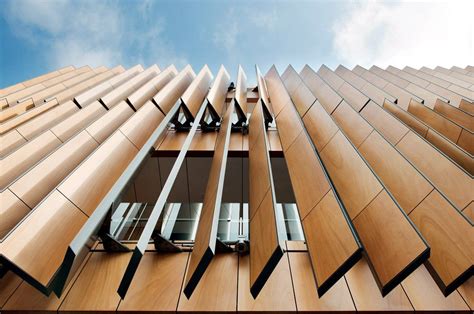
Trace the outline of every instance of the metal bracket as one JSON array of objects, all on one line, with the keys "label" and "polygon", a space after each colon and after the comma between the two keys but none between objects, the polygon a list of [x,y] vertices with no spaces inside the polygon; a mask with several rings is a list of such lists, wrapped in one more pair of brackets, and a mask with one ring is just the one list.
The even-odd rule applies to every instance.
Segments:
[{"label": "metal bracket", "polygon": [[114,238],[113,236],[108,233],[100,233],[99,235],[102,240],[102,241],[105,251],[110,252],[129,252],[132,250],[126,246],[119,241]]},{"label": "metal bracket", "polygon": [[[220,128],[221,122],[221,118],[209,102],[210,101],[206,100],[206,108],[204,113],[200,121],[201,131],[205,132],[218,131]],[[205,121],[206,116],[211,116],[211,122],[209,122]]]},{"label": "metal bracket", "polygon": [[105,219],[98,233],[98,235],[102,240],[105,251],[110,252],[129,252],[130,249],[114,238],[109,232],[110,228],[110,224],[112,217],[112,208],[114,207],[114,203],[112,203],[107,214]]},{"label": "metal bracket", "polygon": [[155,231],[152,237],[154,241],[154,245],[156,250],[160,252],[181,252],[182,250],[181,248],[177,246],[167,239],[166,239],[159,234],[159,233]]},{"label": "metal bracket", "polygon": [[[179,108],[173,116],[172,120],[171,118],[171,123],[174,124],[176,131],[180,132],[184,131],[188,132],[191,129],[192,125],[191,123],[194,122],[194,118],[182,99],[181,98]],[[181,111],[184,115],[186,120],[183,122],[179,121],[179,115]]]},{"label": "metal bracket", "polygon": [[226,244],[219,239],[217,237],[216,241],[215,252],[218,253],[228,253],[233,252],[233,251],[232,247]]}]

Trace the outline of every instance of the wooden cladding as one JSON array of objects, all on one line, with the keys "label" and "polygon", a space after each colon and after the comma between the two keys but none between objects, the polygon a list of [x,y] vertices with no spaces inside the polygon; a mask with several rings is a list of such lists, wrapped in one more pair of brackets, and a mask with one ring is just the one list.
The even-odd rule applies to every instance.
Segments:
[{"label": "wooden cladding", "polygon": [[204,196],[203,206],[201,212],[193,250],[191,254],[184,287],[184,293],[189,299],[194,290],[216,252],[216,243],[218,222],[221,206],[222,197],[230,139],[230,135],[232,124],[231,118],[234,110],[233,102],[227,109],[223,119],[223,123],[218,134],[214,150],[214,155]]},{"label": "wooden cladding", "polygon": [[319,154],[312,144],[296,109],[293,104],[275,67],[272,67],[265,77],[271,99],[275,102],[280,102],[283,106],[276,118],[276,122],[293,188],[311,260],[312,267],[314,271],[318,294],[322,296],[360,257],[361,247],[348,219],[346,210],[339,199],[326,170],[321,161]]},{"label": "wooden cladding", "polygon": [[[350,141],[361,137],[356,133],[365,130],[360,126],[349,136],[345,136],[336,124],[336,132],[327,143],[324,143],[323,148],[320,152],[321,158],[327,169],[355,227],[370,261],[383,295],[387,294],[404,278],[410,273],[409,269],[417,267],[420,263],[428,257],[429,249],[422,238],[395,202],[387,195],[381,181],[372,171],[358,153],[356,147]],[[330,102],[323,106],[316,102],[312,105],[326,108],[318,114],[326,115],[330,114],[337,115],[336,111],[344,107],[344,102],[334,95],[334,91],[314,72],[309,68],[305,66],[303,82],[312,82],[315,93],[321,87],[322,102]],[[389,216],[393,229],[377,229],[373,224],[383,223],[379,219],[386,216],[382,214],[383,211]],[[411,233],[410,242],[397,243],[391,240],[400,232],[405,233]],[[390,252],[395,256],[399,250],[403,245],[408,255],[401,259],[388,258]],[[372,210],[374,201],[378,204],[377,211]],[[385,254],[378,254],[383,246]],[[349,112],[346,107],[346,113],[341,116],[347,116]],[[377,260],[379,258],[385,259],[385,261]],[[377,234],[382,231],[385,235]],[[409,253],[408,247],[413,251]],[[351,122],[346,125],[351,127]],[[334,126],[334,122],[328,122]]]},{"label": "wooden cladding", "polygon": [[250,124],[249,139],[249,227],[250,233],[249,237],[252,244],[250,255],[250,292],[255,299],[259,294],[265,283],[283,255],[283,249],[281,245],[281,229],[279,226],[282,222],[277,215],[275,193],[271,169],[269,154],[269,147],[267,135],[265,131],[264,104],[261,102],[257,102],[249,123]]},{"label": "wooden cladding", "polygon": [[[280,75],[274,65],[264,76],[257,65],[253,81],[240,65],[234,79],[222,65],[215,76],[206,64],[196,75],[190,64],[179,71],[174,65],[162,68],[137,65],[132,67],[67,67],[0,89],[0,311],[117,312],[309,311],[473,311],[473,237],[474,67],[424,68],[337,67],[334,71],[323,65],[316,71],[306,65],[299,74],[291,65]],[[182,244],[180,253],[162,252],[159,242],[164,208],[182,193],[192,201],[203,199],[193,240]],[[140,241],[124,244],[134,252],[111,252],[105,233],[112,205],[131,193],[136,198],[146,197],[146,216],[132,232]],[[242,242],[220,242],[221,208],[230,194],[239,194],[240,203],[238,237]],[[183,181],[201,191],[179,192]],[[235,250],[249,248],[249,254],[225,253],[220,249]],[[302,239],[294,242],[293,223]],[[294,218],[287,217],[289,204],[295,209]],[[277,165],[285,165],[285,174],[275,171]],[[209,177],[196,176],[197,167]],[[160,171],[166,166],[170,171],[168,177]],[[289,192],[281,193],[281,183]]]}]

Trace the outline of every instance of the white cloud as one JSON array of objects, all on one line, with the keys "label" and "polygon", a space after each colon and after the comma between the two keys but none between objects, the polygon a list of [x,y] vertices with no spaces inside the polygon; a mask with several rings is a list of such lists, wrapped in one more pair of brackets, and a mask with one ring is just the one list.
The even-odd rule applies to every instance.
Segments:
[{"label": "white cloud", "polygon": [[415,67],[427,66],[429,67],[458,65],[463,66],[474,63],[474,52],[473,48],[474,24],[472,15],[474,11],[474,1],[465,1],[433,2],[415,2],[405,1],[398,3],[377,2],[351,3],[345,14],[335,21],[332,27],[333,33],[333,49],[341,62],[351,67],[357,64],[368,66],[375,64],[383,67],[390,65],[401,67],[408,65]]},{"label": "white cloud", "polygon": [[213,31],[213,42],[217,48],[227,51],[230,55],[234,55],[236,50],[237,46],[239,40],[248,40],[255,32],[263,30],[268,31],[273,30],[278,21],[278,16],[276,10],[274,9],[270,11],[263,11],[252,8],[251,9],[246,7],[241,8],[231,7],[226,15],[222,17],[221,22],[217,22]]},{"label": "white cloud", "polygon": [[15,35],[34,44],[52,67],[59,67],[72,64],[77,66],[84,65],[97,66],[104,65],[110,67],[121,64],[127,67],[137,63],[137,59],[147,65],[158,62],[162,67],[172,62],[185,63],[186,59],[176,53],[171,45],[167,43],[163,35],[165,21],[159,17],[153,17],[151,11],[152,3],[147,1],[127,11],[120,7],[117,2],[107,1],[98,1],[50,0],[46,1],[26,0],[16,0],[8,2],[4,15]]}]

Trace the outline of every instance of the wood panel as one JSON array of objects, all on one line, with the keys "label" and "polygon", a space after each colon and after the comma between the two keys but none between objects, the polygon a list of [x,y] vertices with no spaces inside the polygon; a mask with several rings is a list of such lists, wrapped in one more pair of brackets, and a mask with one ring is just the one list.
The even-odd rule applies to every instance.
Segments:
[{"label": "wood panel", "polygon": [[437,70],[430,69],[426,67],[423,67],[419,70],[425,72],[442,79],[449,83],[457,85],[464,88],[468,88],[472,85],[469,83],[461,79],[448,75]]},{"label": "wood panel", "polygon": [[470,219],[473,223],[474,221],[474,202],[471,202],[467,207],[462,210],[463,214]]},{"label": "wood panel", "polygon": [[4,135],[0,135],[0,157],[4,158],[3,157],[10,153],[15,149],[26,143],[26,139],[16,130],[12,130]]},{"label": "wood panel", "polygon": [[42,84],[35,84],[37,85],[30,86],[16,92],[8,94],[4,98],[9,105],[14,107],[17,102],[17,100],[25,98],[30,95],[34,93],[44,89],[46,87]]},{"label": "wood panel", "polygon": [[318,74],[311,69],[307,64],[303,69],[300,74],[301,77],[312,93],[316,96],[318,100],[327,112],[332,113],[334,110],[343,99],[321,79]]},{"label": "wood panel", "polygon": [[473,115],[474,115],[474,105],[473,103],[463,99],[463,101],[462,99],[459,105],[459,108]]},{"label": "wood panel", "polygon": [[282,76],[283,83],[285,86],[300,116],[303,117],[316,100],[316,98],[306,85],[298,74],[290,64],[286,69]]},{"label": "wood panel", "polygon": [[439,132],[455,143],[456,143],[460,135],[462,129],[457,125],[421,104],[417,102],[412,100],[409,105],[408,111],[419,119]]},{"label": "wood panel", "polygon": [[55,98],[61,103],[68,100],[72,100],[76,95],[87,90],[91,87],[113,76],[115,72],[111,71],[107,71],[98,75],[96,75],[86,80],[81,82],[78,84],[68,88],[60,93],[54,94],[54,98]]},{"label": "wood panel", "polygon": [[426,135],[426,140],[432,144],[458,165],[470,174],[474,176],[474,161],[471,155],[462,148],[447,139],[435,131],[430,129]]},{"label": "wood panel", "polygon": [[108,111],[97,101],[88,106],[80,110],[67,118],[50,129],[61,141],[65,141],[94,121],[99,117],[106,113]]},{"label": "wood panel", "polygon": [[473,309],[474,311],[474,276],[470,276],[472,277],[457,289],[459,293],[470,308],[472,312]]},{"label": "wood panel", "polygon": [[359,111],[368,103],[370,99],[365,95],[348,83],[344,82],[338,90],[338,92],[355,110]]},{"label": "wood panel", "polygon": [[52,190],[84,159],[99,145],[96,142],[86,131],[82,131],[36,165],[11,185],[10,190],[21,199],[24,203],[33,208]]},{"label": "wood panel", "polygon": [[17,224],[17,223],[29,213],[30,208],[23,203],[17,196],[13,194],[10,190],[6,189],[0,193],[0,232],[0,239],[4,238]]},{"label": "wood panel", "polygon": [[391,143],[392,145],[396,145],[409,131],[408,127],[401,122],[397,119],[392,116],[388,112],[384,110],[373,102],[369,100],[369,102],[363,109],[360,113],[371,125],[384,135],[385,139]]},{"label": "wood panel", "polygon": [[[124,298],[132,280],[140,261],[143,256],[154,233],[154,231],[162,213],[166,203],[168,200],[173,186],[179,173],[183,163],[188,150],[199,123],[194,123],[188,133],[185,141],[177,157],[173,162],[173,165],[152,210],[144,227],[127,268],[124,276],[121,281],[117,291],[122,298]],[[165,117],[158,128],[153,133],[153,137],[147,141],[148,146],[141,149],[139,153],[140,158],[144,158],[148,151],[163,133],[167,125],[179,110],[181,103],[176,102],[171,110]],[[196,121],[200,121],[206,109],[206,105],[202,105],[195,117]],[[155,247],[159,244],[155,242]],[[145,109],[143,106],[140,110]]]},{"label": "wood panel", "polygon": [[392,102],[396,103],[396,98],[384,91],[374,85],[358,75],[353,72],[342,66],[338,66],[335,72],[352,85],[375,102],[381,106],[386,99]]},{"label": "wood panel", "polygon": [[[212,107],[220,117],[223,112],[226,98],[230,80],[230,76],[222,64],[217,74],[215,81],[213,82],[212,87],[209,91],[209,94],[207,95],[207,99]],[[245,95],[246,98],[246,92]]]},{"label": "wood panel", "polygon": [[290,97],[287,92],[282,83],[279,75],[277,71],[275,66],[273,65],[267,73],[264,78],[269,96],[270,96],[275,117],[279,117],[281,112],[284,119],[284,113],[282,110],[288,106],[291,101]]},{"label": "wood panel", "polygon": [[188,87],[194,79],[196,75],[189,64],[168,84],[156,95],[153,98],[153,102],[166,114],[170,111],[172,107],[179,98]]},{"label": "wood panel", "polygon": [[404,88],[410,84],[410,81],[408,81],[396,75],[395,75],[388,71],[386,71],[374,65],[368,70],[371,72],[381,77],[386,80],[391,82],[402,88]]},{"label": "wood panel", "polygon": [[440,154],[433,148],[413,133],[408,133],[396,146],[421,172],[425,174],[432,183],[443,193],[460,209],[466,207],[473,199],[473,191],[472,180],[467,173],[462,170],[449,160]]},{"label": "wood panel", "polygon": [[[276,118],[276,123],[278,127],[278,132],[281,143],[282,149],[283,151],[287,151],[294,142],[303,129],[303,125],[297,111],[296,110],[290,100],[286,107],[281,110],[279,115]],[[270,93],[274,99],[278,99]]]},{"label": "wood panel", "polygon": [[122,100],[124,100],[138,88],[142,85],[158,75],[160,71],[159,67],[155,65],[137,75],[127,81],[121,85],[100,98],[100,102],[107,108],[111,108],[117,104]]},{"label": "wood panel", "polygon": [[438,99],[435,104],[434,110],[462,127],[472,132],[474,131],[474,117],[460,109],[446,103]]},{"label": "wood panel", "polygon": [[379,104],[383,104],[385,100],[388,100],[396,104],[397,100],[397,99],[391,95],[379,89],[373,85],[369,83],[368,83],[362,87],[361,91],[369,97],[375,102]]},{"label": "wood panel", "polygon": [[[256,64],[255,67],[257,80],[257,84],[258,94],[261,101],[265,107],[265,111],[269,113],[270,116],[274,117],[280,111],[278,110],[278,112],[274,112],[274,110],[273,106],[270,101],[269,97],[264,78],[263,77],[258,66]],[[282,108],[278,108],[276,109],[281,109]]]},{"label": "wood panel", "polygon": [[249,256],[239,257],[238,288],[238,293],[237,310],[240,312],[261,311],[272,312],[296,311],[295,299],[292,287],[291,275],[288,260],[286,256],[281,259],[259,295],[255,298],[251,295],[249,283],[250,274],[252,270],[251,262]]},{"label": "wood panel", "polygon": [[55,135],[50,132],[46,132],[16,150],[0,161],[0,169],[2,169],[2,173],[0,175],[0,189],[2,190],[14,181],[18,177],[26,171],[37,162],[61,144],[61,142]]},{"label": "wood panel", "polygon": [[92,253],[88,253],[84,261],[80,266],[65,289],[61,297],[58,297],[53,293],[47,296],[36,289],[25,281],[23,281],[10,298],[3,308],[3,312],[8,313],[31,312],[52,313],[56,313],[71,287],[74,283],[91,254]]},{"label": "wood panel", "polygon": [[139,149],[141,149],[150,136],[158,126],[161,121],[163,120],[164,116],[161,111],[154,106],[152,102],[147,102],[144,106],[139,109],[130,119],[121,126],[119,130],[127,137],[127,139]]},{"label": "wood panel", "polygon": [[62,73],[61,75],[55,77],[42,82],[40,83],[46,87],[49,87],[65,81],[73,77],[80,75],[80,74],[92,71],[91,67],[87,66],[83,66],[72,71],[66,73]]},{"label": "wood panel", "polygon": [[332,114],[332,116],[337,123],[340,128],[344,131],[346,135],[353,144],[358,148],[372,132],[373,129],[368,122],[363,119],[358,113],[343,100]]},{"label": "wood panel", "polygon": [[474,261],[474,253],[472,249],[474,246],[474,231],[471,224],[461,216],[459,212],[444,199],[438,191],[433,191],[428,197],[423,200],[410,215],[410,219],[415,223],[428,242],[431,248],[431,255],[427,265],[431,266],[434,270],[440,287],[445,295],[450,293],[472,274],[472,265]]},{"label": "wood panel", "polygon": [[[218,254],[212,260],[207,270],[204,274],[190,299],[187,299],[183,292],[179,299],[178,312],[209,312],[213,311],[222,312],[231,312],[236,310],[237,306],[237,279],[240,272],[237,254]],[[247,284],[247,291],[249,290]]]},{"label": "wood panel", "polygon": [[[252,244],[250,255],[250,293],[256,298],[261,291],[283,255],[283,250],[280,244],[277,218],[275,211],[275,203],[272,187],[267,192],[259,207],[255,211],[254,215],[250,219],[249,228],[250,232],[249,237]],[[250,182],[252,182],[252,178],[250,175]],[[250,195],[252,194],[252,190],[250,190]]]},{"label": "wood panel", "polygon": [[331,189],[324,197],[311,211],[302,222],[307,246],[318,289],[318,295],[321,296],[342,277],[344,273],[361,257],[360,253],[361,249],[360,245],[353,232],[337,200]]},{"label": "wood panel", "polygon": [[429,256],[429,249],[421,237],[409,221],[409,220],[395,204],[386,191],[382,191],[353,221],[371,264],[376,274],[383,295],[389,292],[415,268]]},{"label": "wood panel", "polygon": [[0,280],[0,309],[3,309],[3,307],[7,301],[22,282],[22,279],[11,272],[9,272],[3,276]]},{"label": "wood panel", "polygon": [[0,111],[0,122],[4,122],[17,116],[29,110],[35,106],[35,105],[32,99],[28,98],[27,99],[19,104],[8,108],[5,110]]},{"label": "wood panel", "polygon": [[288,253],[291,272],[291,274],[298,311],[303,312],[326,311],[355,311],[355,308],[348,287],[344,278],[342,278],[334,284],[334,285],[324,296],[319,297],[315,288],[315,280],[310,276],[307,275],[312,272],[310,259],[308,254],[304,252],[295,252],[293,253]]},{"label": "wood panel", "polygon": [[[249,191],[252,191],[249,195],[249,218],[252,219],[264,197],[267,193],[271,185],[270,171],[268,155],[268,146],[263,125],[263,120],[259,120],[258,116],[263,119],[263,112],[261,105],[257,105],[252,114],[253,117],[250,118],[249,139]],[[260,132],[260,134],[255,134],[256,132]]]},{"label": "wood panel", "polygon": [[337,125],[325,111],[321,104],[317,100],[313,105],[307,112],[303,118],[303,121],[306,129],[318,151],[321,151],[337,133],[338,129]]},{"label": "wood panel", "polygon": [[[305,84],[301,82],[301,83],[295,91],[290,94],[290,95],[297,110],[300,116],[304,116],[308,110],[313,104],[316,100],[316,98]],[[287,87],[288,89],[288,84]]]},{"label": "wood panel", "polygon": [[59,106],[53,108],[21,125],[16,129],[26,140],[31,140],[37,136],[42,132],[52,127],[73,114],[79,110],[79,108],[72,101],[68,101],[63,104],[57,105]]},{"label": "wood panel", "polygon": [[361,90],[363,86],[367,84],[367,82],[358,75],[354,73],[345,67],[341,65],[339,65],[335,70],[334,72],[342,78],[347,82],[348,82],[353,86],[359,90]]},{"label": "wood panel", "polygon": [[289,172],[292,187],[298,207],[300,218],[304,219],[308,214],[320,201],[330,189],[329,185],[323,170],[311,145],[305,132],[301,132],[293,144],[285,153],[285,158]]},{"label": "wood panel", "polygon": [[302,240],[287,240],[286,243],[286,247],[288,252],[308,252],[307,247],[304,241]]},{"label": "wood panel", "polygon": [[62,195],[58,191],[54,191],[38,206],[28,216],[2,243],[2,253],[4,257],[19,268],[34,280],[45,287],[50,283],[51,278],[55,275],[63,260],[68,246],[74,237],[88,218],[84,214]]},{"label": "wood panel", "polygon": [[201,131],[197,131],[194,137],[192,143],[191,141],[190,151],[196,151],[207,152],[214,151],[216,143],[217,137],[217,132],[208,133]]},{"label": "wood panel", "polygon": [[474,134],[471,132],[467,130],[463,129],[457,142],[458,146],[459,146],[469,153],[469,154],[474,155]]},{"label": "wood panel", "polygon": [[450,87],[451,83],[431,75],[425,71],[417,70],[408,66],[405,66],[403,70],[422,78],[428,81],[436,84],[445,88]]},{"label": "wood panel", "polygon": [[379,293],[376,282],[372,274],[366,259],[361,259],[346,275],[346,279],[357,310],[360,311],[413,311],[411,304],[405,293],[400,285],[394,288],[390,293],[383,297]]},{"label": "wood panel", "polygon": [[447,297],[444,297],[431,277],[427,269],[422,264],[407,278],[403,281],[402,285],[416,311],[468,311],[469,309],[466,303],[464,302],[459,293],[455,292]]},{"label": "wood panel", "polygon": [[178,254],[168,253],[158,254],[154,252],[146,252],[138,268],[133,281],[125,298],[121,301],[117,311],[120,312],[145,311],[154,311],[158,312],[165,311],[173,312],[177,309],[181,286],[186,269],[186,263],[188,259],[188,253],[182,253]]},{"label": "wood panel", "polygon": [[[386,142],[383,139],[378,133],[373,132],[360,148],[360,151],[387,187],[408,214],[423,200],[426,201],[425,198],[433,188],[417,171]],[[354,129],[359,129],[364,127],[356,123],[352,119],[351,123],[346,123],[353,128],[342,125],[345,130],[348,134],[354,133]],[[438,243],[434,249],[437,250],[436,254],[446,254],[445,247],[440,247]],[[341,115],[341,119],[350,120],[350,115],[348,113]],[[460,267],[463,273],[469,269],[469,264]],[[461,274],[457,273],[457,277],[446,283],[446,285],[450,284],[452,280],[457,279]],[[454,258],[458,262],[462,261],[462,258]],[[336,110],[333,115],[341,108],[342,104]],[[443,272],[438,269],[437,272]],[[449,203],[447,209],[449,211]],[[453,207],[452,210],[456,211]]]},{"label": "wood panel", "polygon": [[225,177],[228,151],[232,124],[232,115],[234,111],[233,104],[228,107],[218,135],[205,192],[204,195],[202,208],[195,238],[193,250],[191,254],[185,282],[184,291],[185,295],[189,298],[194,290],[216,252],[216,239],[221,207],[221,203]]},{"label": "wood panel", "polygon": [[329,86],[336,91],[343,85],[344,85],[345,81],[337,75],[333,75],[333,74],[332,70],[327,67],[327,66],[323,64],[318,70],[317,73],[320,77],[324,79]]},{"label": "wood panel", "polygon": [[[358,67],[362,72],[361,76],[381,89],[389,94],[397,98],[397,104],[405,110],[408,108],[409,104],[412,99],[421,103],[423,100],[412,93],[406,90],[406,88],[410,83],[404,80],[389,73],[387,73],[380,69],[376,71],[373,66],[370,71],[368,71],[358,66]],[[428,105],[432,108],[435,101],[430,99],[430,104]]]},{"label": "wood panel", "polygon": [[239,106],[245,115],[248,112],[247,101],[247,77],[242,67],[239,65],[238,69],[235,96],[235,100],[237,101],[237,105]]},{"label": "wood panel", "polygon": [[461,95],[451,90],[432,83],[425,88],[428,90],[436,94],[442,96],[438,96],[445,102],[448,102],[454,106],[459,107],[461,102],[465,99],[469,99],[469,97],[464,97]]},{"label": "wood panel", "polygon": [[[306,131],[302,131],[303,127],[301,120],[290,99],[277,117],[276,122],[286,159],[289,174],[298,207],[299,215],[302,220],[304,232],[313,267],[319,295],[323,295],[344,273],[360,256],[359,243],[352,231],[350,224],[346,219],[345,209],[336,199],[330,186],[326,171],[319,160],[319,156],[312,145]],[[273,101],[287,102],[287,97],[280,98],[283,93],[288,94],[274,66],[266,76],[273,79],[268,90]],[[274,90],[280,90],[276,95]],[[333,244],[338,243],[337,249]]]},{"label": "wood panel", "polygon": [[115,88],[119,86],[129,79],[144,71],[144,69],[141,64],[137,64],[122,74],[112,78],[108,82]]},{"label": "wood panel", "polygon": [[393,103],[386,100],[383,104],[383,108],[385,109],[404,123],[414,131],[423,137],[425,137],[429,129],[425,124],[410,114],[400,108]]},{"label": "wood panel", "polygon": [[84,107],[97,100],[101,97],[108,93],[124,81],[129,79],[140,73],[144,69],[140,66],[136,66],[129,69],[125,71],[121,66],[111,69],[116,75],[106,81],[99,84],[89,89],[74,97],[74,103],[80,107]]},{"label": "wood panel", "polygon": [[17,127],[35,117],[40,115],[54,107],[58,105],[57,100],[53,99],[42,105],[38,107],[33,108],[22,114],[15,117],[15,118],[11,119],[0,125],[0,135],[5,133]]},{"label": "wood panel", "polygon": [[26,86],[22,83],[17,83],[17,84],[9,86],[9,87],[4,88],[0,90],[0,98],[2,98],[8,95],[9,94],[13,93],[25,88]]},{"label": "wood panel", "polygon": [[368,167],[360,157],[344,135],[339,131],[320,153],[327,170],[346,208],[351,219],[355,218],[383,188]]},{"label": "wood panel", "polygon": [[287,90],[290,95],[295,92],[296,89],[301,85],[302,81],[302,80],[298,73],[293,67],[290,63],[284,72],[281,76],[283,82],[286,87]]},{"label": "wood panel", "polygon": [[382,90],[387,86],[388,82],[384,79],[375,74],[368,71],[364,68],[358,65],[357,65],[353,68],[352,72],[358,75],[367,81],[372,83],[373,85]]},{"label": "wood panel", "polygon": [[119,104],[111,109],[105,114],[96,120],[85,129],[99,144],[103,143],[106,139],[128,119],[134,114],[133,110],[125,101],[121,101]]},{"label": "wood panel", "polygon": [[9,106],[9,105],[6,100],[7,99],[0,99],[0,110],[3,110],[8,108]]},{"label": "wood panel", "polygon": [[186,90],[181,97],[181,99],[184,104],[194,119],[209,91],[209,89],[213,76],[210,70],[206,64],[201,70],[193,81]]},{"label": "wood panel", "polygon": [[373,132],[359,148],[359,151],[384,184],[400,205],[403,210],[408,214],[434,189],[431,185],[421,174],[387,142],[377,132]]},{"label": "wood panel", "polygon": [[120,297],[117,295],[116,290],[131,254],[129,253],[118,253],[94,252],[90,258],[60,307],[58,312],[77,312],[92,311],[115,312],[119,303]]},{"label": "wood panel", "polygon": [[102,199],[108,192],[138,151],[136,147],[120,132],[116,132],[105,142],[73,172],[69,176],[57,189],[69,199],[85,213],[90,216]]}]

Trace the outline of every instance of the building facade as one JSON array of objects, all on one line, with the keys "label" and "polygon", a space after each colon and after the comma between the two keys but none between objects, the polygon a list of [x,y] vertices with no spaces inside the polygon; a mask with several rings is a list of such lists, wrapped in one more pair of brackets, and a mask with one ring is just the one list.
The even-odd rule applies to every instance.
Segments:
[{"label": "building facade", "polygon": [[317,71],[306,65],[299,73],[290,65],[280,74],[274,66],[263,75],[257,65],[250,77],[239,66],[236,77],[231,77],[223,65],[214,75],[206,65],[196,73],[189,65],[179,71],[172,65],[162,69],[155,65],[145,69],[139,65],[132,67],[66,67],[0,90],[0,306],[2,313],[34,311],[59,312],[203,312],[456,311],[474,311],[474,213],[472,176],[474,172],[474,68],[385,68],[356,66],[351,70],[341,65],[333,70],[323,65]]}]

